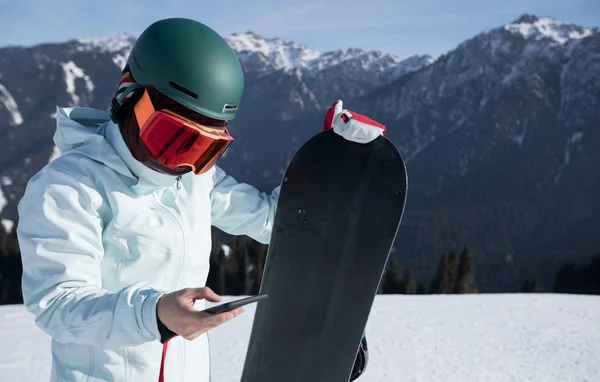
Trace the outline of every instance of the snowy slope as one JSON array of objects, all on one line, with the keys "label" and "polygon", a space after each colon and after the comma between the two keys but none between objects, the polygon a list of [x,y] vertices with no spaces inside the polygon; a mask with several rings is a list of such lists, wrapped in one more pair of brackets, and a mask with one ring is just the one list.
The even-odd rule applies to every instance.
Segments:
[{"label": "snowy slope", "polygon": [[546,17],[538,17],[531,15],[524,15],[510,24],[502,28],[515,34],[520,34],[525,38],[534,41],[544,41],[562,45],[590,36],[598,30],[595,28],[588,28],[575,25],[567,22],[561,21]]},{"label": "snowy slope", "polygon": [[[368,372],[358,380],[364,382],[421,381],[425,382],[504,381],[541,381],[545,382],[600,381],[600,296],[552,295],[519,295],[377,296],[367,327],[370,350]],[[21,305],[0,307],[0,335],[3,340],[0,349],[0,382],[41,382],[47,380],[50,368],[49,339],[35,327],[32,318]],[[254,308],[250,307],[242,316],[211,331],[213,382],[239,381],[250,331]]]},{"label": "snowy slope", "polygon": [[23,118],[21,114],[18,109],[17,103],[11,94],[6,88],[6,87],[0,84],[0,105],[6,109],[10,115],[9,124],[11,126],[17,126],[23,123]]}]

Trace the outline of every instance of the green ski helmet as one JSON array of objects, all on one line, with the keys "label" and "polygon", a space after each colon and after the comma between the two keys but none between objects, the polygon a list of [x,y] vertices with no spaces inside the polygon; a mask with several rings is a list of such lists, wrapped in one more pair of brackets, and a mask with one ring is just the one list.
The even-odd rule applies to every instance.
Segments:
[{"label": "green ski helmet", "polygon": [[145,29],[136,41],[128,57],[127,65],[137,84],[153,86],[159,91],[175,101],[196,112],[220,120],[230,120],[234,118],[241,100],[244,86],[243,72],[238,58],[227,42],[214,30],[199,22],[183,18],[169,18],[155,22]]}]

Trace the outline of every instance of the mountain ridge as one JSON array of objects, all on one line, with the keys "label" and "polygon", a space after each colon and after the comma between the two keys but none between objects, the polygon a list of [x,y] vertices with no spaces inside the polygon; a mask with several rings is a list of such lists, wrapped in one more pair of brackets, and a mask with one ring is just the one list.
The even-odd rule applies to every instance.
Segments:
[{"label": "mountain ridge", "polygon": [[[527,272],[543,262],[542,283],[567,259],[579,260],[600,248],[600,203],[592,191],[600,187],[595,166],[600,160],[595,144],[600,138],[600,30],[526,14],[510,23],[485,30],[458,44],[456,48],[434,59],[424,56],[402,59],[389,55],[354,49],[321,52],[283,39],[259,40],[259,35],[236,34],[239,58],[246,74],[246,89],[238,117],[230,125],[236,141],[218,164],[239,181],[252,183],[264,191],[278,184],[289,160],[303,142],[320,130],[324,113],[331,103],[342,98],[346,107],[374,118],[388,126],[387,137],[399,148],[407,162],[410,183],[406,217],[400,230],[394,254],[425,276],[436,267],[440,252],[471,245],[481,270],[483,289],[504,291],[519,278],[532,278]],[[107,109],[133,38],[121,33],[114,38],[76,39],[57,44],[43,44],[28,48],[0,48],[0,144],[6,148],[0,160],[2,217],[15,219],[15,207],[30,176],[57,154],[52,143],[55,107],[79,105]]]}]

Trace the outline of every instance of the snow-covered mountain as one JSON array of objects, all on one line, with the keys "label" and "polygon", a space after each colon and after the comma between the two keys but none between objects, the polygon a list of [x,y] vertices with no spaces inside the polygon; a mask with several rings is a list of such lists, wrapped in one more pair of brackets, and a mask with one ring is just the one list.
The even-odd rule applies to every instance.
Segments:
[{"label": "snow-covered mountain", "polygon": [[[362,106],[376,111],[377,115],[391,123],[406,123],[405,119],[417,120],[418,116],[414,113],[422,109],[428,122],[421,121],[422,128],[397,129],[403,136],[400,142],[409,161],[424,149],[435,142],[438,135],[477,125],[476,116],[498,113],[498,118],[512,118],[529,111],[522,103],[516,105],[518,109],[501,107],[510,92],[515,97],[529,96],[527,101],[540,104],[548,114],[553,114],[563,122],[572,125],[596,114],[600,109],[596,92],[600,85],[598,55],[599,31],[553,20],[526,15],[503,27],[488,30],[462,43],[454,50],[443,56],[414,76],[407,76],[388,86],[371,93],[360,101]],[[514,119],[509,131],[500,132],[498,128],[478,128],[489,133],[508,135],[521,147],[527,132],[527,121]],[[578,142],[582,135],[574,131],[574,141]]]},{"label": "snow-covered mountain", "polygon": [[407,253],[424,267],[429,260],[419,255],[429,251],[432,245],[416,232],[425,232],[441,241],[438,252],[449,246],[473,245],[489,268],[518,278],[518,267],[545,260],[545,265],[573,258],[574,254],[596,251],[600,248],[600,201],[595,192],[600,186],[597,169],[600,153],[596,147],[600,137],[600,36],[599,30],[526,15],[505,26],[488,30],[464,42],[420,71],[408,75],[353,102],[357,109],[367,110],[389,126],[389,136],[400,148],[409,162],[410,193],[413,210],[406,214],[409,222],[401,232],[400,241],[406,243]]},{"label": "snow-covered mountain", "polygon": [[366,51],[354,48],[326,52],[322,53],[304,45],[277,38],[265,38],[252,32],[235,33],[225,37],[229,44],[237,53],[238,57],[243,64],[246,73],[257,73],[262,75],[281,70],[292,71],[299,69],[306,75],[312,74],[345,64],[357,69],[361,69],[368,72],[386,73],[391,78],[395,78],[409,72],[417,70],[433,62],[433,58],[429,56],[415,56],[403,59],[377,51]]},{"label": "snow-covered mountain", "polygon": [[235,33],[225,37],[230,46],[236,51],[241,62],[245,63],[244,71],[252,73],[265,73],[281,69],[288,70],[292,70],[296,68],[308,68],[312,62],[318,61],[321,56],[321,53],[303,45],[277,38],[273,38],[267,39],[252,32]]},{"label": "snow-covered mountain", "polygon": [[[14,47],[0,48],[0,138],[11,146],[0,162],[0,170],[11,183],[1,185],[0,212],[6,204],[5,214],[14,218],[14,207],[28,177],[56,153],[51,143],[52,129],[47,125],[52,123],[56,104],[64,106],[89,106],[106,109],[135,38],[127,33],[100,38],[74,39],[64,43],[44,44],[31,47]],[[357,96],[383,85],[433,62],[430,56],[416,56],[403,59],[375,51],[368,52],[358,49],[349,49],[322,53],[302,45],[276,38],[265,38],[251,32],[233,34],[225,37],[238,55],[244,69],[247,84],[243,108],[256,115],[257,108],[277,114],[279,120],[287,120],[307,112],[316,112],[342,95]],[[22,138],[12,128],[24,123],[23,114],[31,115],[25,123],[27,131],[36,131],[32,139],[25,142],[16,142]],[[20,168],[10,175],[12,165]]]},{"label": "snow-covered mountain", "polygon": [[[435,268],[439,254],[454,247],[471,246],[480,264],[483,288],[505,288],[542,266],[542,281],[547,283],[557,266],[568,258],[600,249],[600,201],[594,192],[600,187],[597,169],[600,157],[596,144],[600,139],[600,30],[526,14],[511,23],[483,31],[435,60],[428,56],[399,58],[381,52],[347,49],[323,53],[294,42],[259,36],[251,32],[230,35],[226,38],[237,53],[246,74],[245,95],[237,118],[230,128],[237,139],[219,164],[240,181],[248,181],[264,189],[277,185],[290,158],[304,141],[321,129],[323,115],[329,104],[341,98],[347,107],[370,116],[388,125],[388,137],[400,148],[408,163],[410,186],[406,217],[398,238],[395,254],[425,277]],[[4,218],[15,218],[15,207],[29,177],[54,156],[52,140],[55,106],[84,105],[105,109],[115,89],[121,69],[135,38],[123,34],[107,38],[74,40],[62,43],[0,49],[0,145],[5,149],[0,159],[1,191],[0,204]]]},{"label": "snow-covered mountain", "polygon": [[[597,327],[600,317],[600,296],[541,294],[497,294],[493,295],[461,295],[423,296],[377,295],[366,328],[369,345],[369,361],[365,372],[356,382],[412,381],[423,382],[453,382],[476,381],[496,382],[523,381],[562,382],[577,381],[597,381],[600,376],[600,367],[597,356],[600,352],[600,332]],[[22,306],[1,306],[0,311],[0,335],[4,340],[0,350],[0,380],[8,382],[36,382],[49,380],[51,368],[50,338],[35,325],[33,316]],[[245,313],[210,331],[211,376],[214,381],[225,382],[240,381],[255,312],[255,305],[248,305]],[[224,302],[240,297],[224,296]],[[172,343],[176,346],[180,338],[174,338]]]}]

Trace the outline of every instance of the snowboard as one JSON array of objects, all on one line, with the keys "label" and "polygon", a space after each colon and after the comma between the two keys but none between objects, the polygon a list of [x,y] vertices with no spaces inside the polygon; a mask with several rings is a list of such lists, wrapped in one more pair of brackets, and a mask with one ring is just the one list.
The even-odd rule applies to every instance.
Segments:
[{"label": "snowboard", "polygon": [[329,129],[318,134],[302,145],[289,164],[283,178],[259,293],[267,293],[269,298],[257,304],[242,374],[241,382],[348,382],[372,305],[403,215],[406,200],[407,180],[404,161],[395,146],[383,135],[366,145],[348,141]]}]

